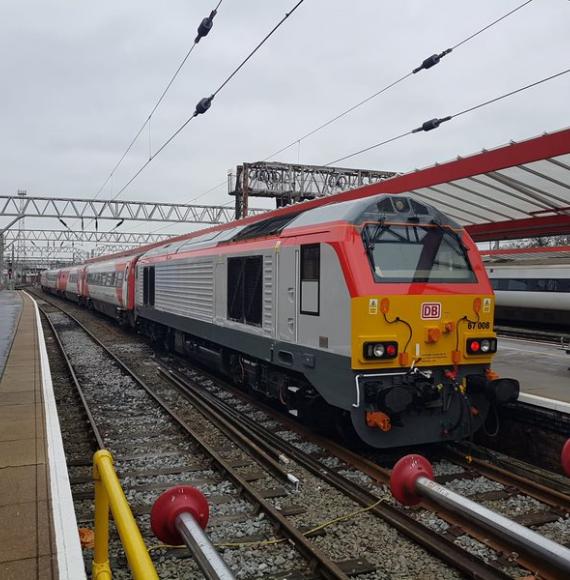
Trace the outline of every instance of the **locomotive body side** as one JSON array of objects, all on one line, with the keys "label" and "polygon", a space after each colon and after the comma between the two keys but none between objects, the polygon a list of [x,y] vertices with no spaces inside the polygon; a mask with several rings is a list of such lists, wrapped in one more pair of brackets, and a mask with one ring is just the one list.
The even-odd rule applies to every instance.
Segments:
[{"label": "locomotive body side", "polygon": [[[497,344],[493,328],[493,293],[474,244],[456,224],[448,224],[444,215],[421,204],[421,220],[412,208],[408,213],[393,209],[388,222],[384,211],[375,211],[387,196],[338,204],[303,212],[275,231],[267,228],[259,235],[237,227],[230,233],[213,233],[153,250],[141,256],[137,266],[136,316],[139,327],[161,344],[210,364],[248,388],[280,401],[291,413],[338,426],[349,424],[362,440],[379,448],[464,438],[479,427],[485,418],[491,401],[502,402],[515,398],[518,386],[511,382],[495,383],[488,367]],[[395,237],[396,242],[368,241],[370,227]],[[398,261],[418,260],[416,273],[399,270]],[[369,244],[383,249],[371,255]]]},{"label": "locomotive body side", "polygon": [[[519,383],[510,379],[498,379],[489,368],[497,342],[493,327],[494,296],[476,246],[462,228],[436,209],[403,194],[384,195],[309,208],[288,208],[260,220],[219,226],[162,244],[136,254],[91,262],[77,272],[81,302],[135,328],[162,347],[201,361],[243,388],[278,401],[289,412],[328,431],[335,430],[347,439],[356,437],[374,447],[387,448],[455,440],[469,436],[484,423],[490,407],[516,399]],[[46,286],[61,278],[59,270],[42,276]]]}]

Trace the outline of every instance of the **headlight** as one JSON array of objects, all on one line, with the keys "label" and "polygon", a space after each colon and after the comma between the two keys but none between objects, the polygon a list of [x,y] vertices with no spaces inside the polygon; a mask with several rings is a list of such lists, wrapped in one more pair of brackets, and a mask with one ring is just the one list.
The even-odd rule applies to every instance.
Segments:
[{"label": "headlight", "polygon": [[472,338],[467,340],[466,347],[466,351],[468,355],[479,355],[486,354],[495,353],[497,349],[497,340],[494,338]]},{"label": "headlight", "polygon": [[369,360],[380,359],[384,360],[396,358],[398,354],[398,343],[394,341],[387,342],[370,342],[364,343],[363,354],[364,358]]},{"label": "headlight", "polygon": [[373,356],[376,358],[380,358],[384,356],[385,352],[385,348],[383,344],[379,343],[379,344],[374,345],[373,350],[372,348]]}]

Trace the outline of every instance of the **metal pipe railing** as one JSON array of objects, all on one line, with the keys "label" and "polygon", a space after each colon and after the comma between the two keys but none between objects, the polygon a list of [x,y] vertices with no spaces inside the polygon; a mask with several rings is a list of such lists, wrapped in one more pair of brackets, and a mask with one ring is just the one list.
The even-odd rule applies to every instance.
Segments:
[{"label": "metal pipe railing", "polygon": [[204,531],[209,518],[209,507],[207,501],[202,493],[192,486],[176,486],[163,493],[155,502],[151,511],[151,527],[156,536],[164,543],[172,545],[186,544],[205,576],[209,580],[234,580],[234,575],[215,548]]},{"label": "metal pipe railing", "polygon": [[111,580],[112,576],[109,560],[109,510],[111,512],[132,573],[135,580],[158,580],[158,575],[150,557],[148,551],[113,466],[113,459],[111,453],[104,449],[96,452],[93,459],[93,475],[95,483],[95,538],[94,557],[92,567],[92,579],[97,580]]},{"label": "metal pipe railing", "polygon": [[402,503],[409,505],[417,504],[423,497],[451,511],[467,517],[484,528],[500,535],[505,538],[511,543],[565,573],[570,575],[570,550],[564,546],[553,541],[514,521],[456,493],[445,487],[433,481],[433,471],[430,462],[421,455],[407,455],[397,462],[392,471],[390,483],[393,495]]}]

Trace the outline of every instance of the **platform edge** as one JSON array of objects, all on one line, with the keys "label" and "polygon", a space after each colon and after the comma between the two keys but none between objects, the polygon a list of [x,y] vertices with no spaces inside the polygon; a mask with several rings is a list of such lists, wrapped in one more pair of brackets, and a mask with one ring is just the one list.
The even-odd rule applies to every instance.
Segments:
[{"label": "platform edge", "polygon": [[60,579],[77,580],[86,579],[85,566],[80,543],[77,521],[72,497],[55,398],[47,350],[38,305],[35,299],[28,292],[22,291],[33,303],[35,308],[42,381],[42,387],[44,398],[47,448],[49,471],[50,475],[49,480],[52,500],[51,505],[56,542],[58,573]]}]

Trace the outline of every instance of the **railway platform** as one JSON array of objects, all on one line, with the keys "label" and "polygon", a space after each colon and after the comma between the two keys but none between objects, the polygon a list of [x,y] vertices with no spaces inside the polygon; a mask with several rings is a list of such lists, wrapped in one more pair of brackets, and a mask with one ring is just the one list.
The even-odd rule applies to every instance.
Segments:
[{"label": "railway platform", "polygon": [[570,364],[570,357],[559,347],[550,343],[539,342],[521,338],[501,337],[499,349],[493,363],[493,369],[501,375],[514,377],[520,381],[521,387],[521,393],[519,400],[533,405],[545,407],[566,413],[570,413],[570,372],[568,368]]},{"label": "railway platform", "polygon": [[0,521],[0,578],[7,580],[66,578],[80,579],[85,577],[80,545],[63,450],[44,339],[35,302],[26,293],[2,291],[0,297]]}]

